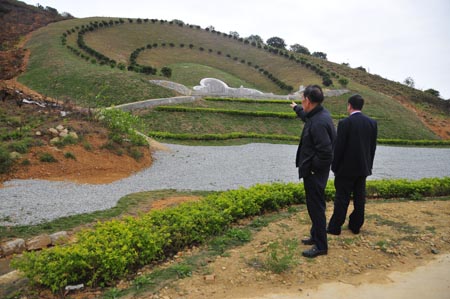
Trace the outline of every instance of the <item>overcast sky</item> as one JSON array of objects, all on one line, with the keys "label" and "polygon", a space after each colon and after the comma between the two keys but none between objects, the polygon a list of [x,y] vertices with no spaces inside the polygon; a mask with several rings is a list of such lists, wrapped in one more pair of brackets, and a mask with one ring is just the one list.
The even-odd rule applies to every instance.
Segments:
[{"label": "overcast sky", "polygon": [[122,1],[100,0],[27,0],[26,3],[34,5],[38,4],[55,8],[60,12],[67,12],[78,18],[97,16],[160,19],[168,20],[179,19],[186,23],[199,25],[203,28],[212,25],[216,30],[227,33],[237,31],[242,38],[253,34],[261,36],[264,41],[271,37],[276,36],[283,38],[288,46],[297,43],[306,47],[312,52],[325,52],[329,60],[338,63],[348,62],[352,68],[362,66],[370,72],[391,80],[402,82],[408,77],[412,77],[416,88],[424,90],[430,88],[438,90],[444,99],[450,99],[450,0],[311,0],[307,1],[301,0],[230,0],[224,1],[208,0],[130,0]]}]

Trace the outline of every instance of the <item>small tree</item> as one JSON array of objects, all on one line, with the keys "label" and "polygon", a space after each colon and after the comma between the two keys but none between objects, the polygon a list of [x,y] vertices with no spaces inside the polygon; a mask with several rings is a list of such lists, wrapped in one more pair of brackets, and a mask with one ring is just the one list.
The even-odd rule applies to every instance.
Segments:
[{"label": "small tree", "polygon": [[350,81],[346,78],[340,78],[338,81],[341,86],[346,87],[347,87],[347,86],[349,82]]},{"label": "small tree", "polygon": [[313,51],[312,56],[322,59],[327,60],[327,54],[323,52],[314,52]]},{"label": "small tree", "polygon": [[290,46],[290,50],[294,52],[303,54],[307,55],[311,55],[310,51],[305,47],[299,44],[295,44]]},{"label": "small tree", "polygon": [[322,82],[323,85],[327,87],[333,84],[333,83],[330,77],[326,76],[324,76]]},{"label": "small tree", "polygon": [[286,45],[285,40],[279,37],[272,37],[268,39],[266,43],[267,43],[267,45],[280,49],[285,49]]},{"label": "small tree", "polygon": [[240,36],[238,32],[236,31],[230,31],[229,33],[234,39],[238,39]]},{"label": "small tree", "polygon": [[413,78],[412,77],[408,77],[402,82],[407,86],[413,88],[415,87],[415,83]]},{"label": "small tree", "polygon": [[169,78],[171,77],[172,73],[172,72],[171,68],[164,66],[166,67],[161,68],[161,74],[166,77]]},{"label": "small tree", "polygon": [[424,92],[432,95],[438,97],[440,97],[440,92],[434,89],[431,88],[424,91]]},{"label": "small tree", "polygon": [[254,41],[255,45],[261,44],[264,44],[263,39],[258,35],[251,35],[246,39],[251,43],[253,43]]}]

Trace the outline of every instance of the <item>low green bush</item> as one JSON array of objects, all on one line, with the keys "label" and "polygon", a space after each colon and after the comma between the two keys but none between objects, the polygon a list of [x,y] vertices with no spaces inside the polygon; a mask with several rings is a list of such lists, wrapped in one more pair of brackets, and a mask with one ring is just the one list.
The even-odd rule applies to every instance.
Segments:
[{"label": "low green bush", "polygon": [[129,140],[131,144],[139,146],[143,145],[147,145],[147,140],[134,129],[139,126],[140,119],[136,116],[132,115],[131,113],[125,112],[119,109],[102,109],[99,114],[99,119],[111,130],[110,139],[116,142],[120,143],[124,140]]},{"label": "low green bush", "polygon": [[267,134],[249,133],[235,132],[224,134],[200,134],[180,133],[160,132],[152,131],[148,132],[148,136],[155,138],[162,138],[180,140],[224,140],[244,138],[265,139],[278,140],[295,141],[299,141],[299,136],[283,135]]},{"label": "low green bush", "polygon": [[8,173],[10,170],[14,162],[10,155],[9,151],[4,148],[5,147],[0,146],[0,174]]},{"label": "low green bush", "polygon": [[[23,272],[32,282],[49,288],[54,292],[61,291],[66,285],[84,283],[89,286],[107,286],[135,271],[140,267],[163,259],[186,247],[201,243],[209,238],[220,234],[230,227],[232,223],[240,219],[261,214],[267,211],[274,211],[293,204],[305,204],[305,192],[302,184],[286,183],[274,183],[272,184],[259,184],[246,189],[242,188],[208,195],[202,201],[187,202],[172,208],[152,211],[139,218],[128,217],[122,220],[113,220],[99,223],[92,229],[82,231],[78,233],[76,243],[58,246],[39,252],[25,252],[22,257],[13,259],[12,266]],[[435,196],[450,195],[450,177],[424,179],[416,181],[402,180],[367,181],[367,197],[390,198],[401,197],[408,198],[420,196]],[[332,200],[334,196],[333,182],[329,181],[326,190],[326,200]]]},{"label": "low green bush", "polygon": [[[217,113],[221,113],[226,114],[247,116],[260,117],[274,117],[288,119],[294,119],[298,116],[293,112],[279,112],[259,111],[237,110],[226,109],[208,108],[196,108],[177,106],[159,106],[154,109],[157,111],[183,112],[196,112]],[[346,115],[340,114],[331,114],[332,118],[337,119],[341,119],[346,117]]]},{"label": "low green bush", "polygon": [[39,160],[42,162],[50,163],[54,163],[58,161],[57,160],[52,154],[48,153],[41,153],[39,156]]}]

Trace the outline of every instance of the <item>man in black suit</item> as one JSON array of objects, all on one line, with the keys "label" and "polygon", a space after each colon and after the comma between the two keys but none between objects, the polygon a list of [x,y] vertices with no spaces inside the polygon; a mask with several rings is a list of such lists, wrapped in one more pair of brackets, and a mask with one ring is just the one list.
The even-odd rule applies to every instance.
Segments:
[{"label": "man in black suit", "polygon": [[353,95],[348,100],[347,109],[349,116],[339,122],[337,132],[337,138],[334,150],[334,157],[331,168],[335,175],[334,183],[336,191],[334,205],[334,211],[328,225],[327,231],[329,234],[338,235],[341,233],[341,227],[345,221],[351,195],[353,194],[354,209],[349,218],[349,223],[348,227],[354,234],[358,234],[364,222],[364,218],[366,187],[366,177],[372,174],[372,170],[376,147],[377,133],[377,122],[361,113],[364,103],[364,99],[359,95]]}]

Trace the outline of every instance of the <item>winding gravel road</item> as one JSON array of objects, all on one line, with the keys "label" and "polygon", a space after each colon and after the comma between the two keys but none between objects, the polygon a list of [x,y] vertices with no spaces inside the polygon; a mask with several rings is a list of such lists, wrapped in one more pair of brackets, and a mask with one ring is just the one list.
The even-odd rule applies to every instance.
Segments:
[{"label": "winding gravel road", "polygon": [[[171,150],[154,152],[155,161],[151,167],[127,178],[109,184],[95,185],[66,182],[56,182],[41,180],[13,180],[4,183],[4,188],[0,188],[0,225],[24,225],[35,224],[66,216],[107,209],[115,206],[118,200],[127,194],[144,191],[164,189],[193,190],[225,190],[251,186],[257,183],[276,182],[298,182],[297,171],[294,165],[296,149],[296,145],[264,144],[257,143],[238,146],[189,146],[166,144]],[[450,149],[394,147],[378,146],[372,179],[389,178],[402,178],[417,179],[427,177],[437,177],[450,176]]]}]

